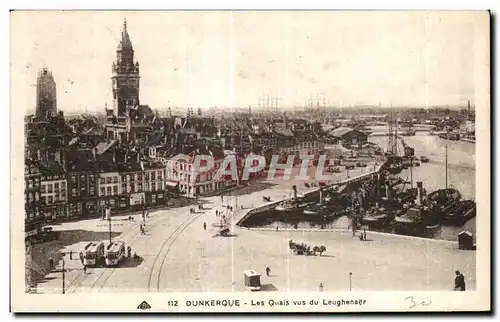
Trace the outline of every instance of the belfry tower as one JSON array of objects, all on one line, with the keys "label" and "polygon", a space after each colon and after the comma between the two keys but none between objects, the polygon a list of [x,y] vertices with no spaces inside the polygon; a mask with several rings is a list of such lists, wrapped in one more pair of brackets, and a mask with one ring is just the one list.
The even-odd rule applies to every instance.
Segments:
[{"label": "belfry tower", "polygon": [[123,28],[121,34],[121,39],[116,51],[117,59],[112,65],[112,78],[113,108],[112,113],[107,112],[108,118],[107,127],[108,137],[122,140],[127,138],[130,131],[130,110],[139,108],[139,90],[140,86],[139,63],[134,61],[134,50],[128,33],[126,20],[124,20]]}]

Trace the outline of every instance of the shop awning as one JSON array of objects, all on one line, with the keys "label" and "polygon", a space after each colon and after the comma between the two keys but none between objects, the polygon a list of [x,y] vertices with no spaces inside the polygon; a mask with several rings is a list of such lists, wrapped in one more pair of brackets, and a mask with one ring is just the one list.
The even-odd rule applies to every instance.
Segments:
[{"label": "shop awning", "polygon": [[174,188],[178,186],[179,182],[175,181],[167,181],[169,180],[165,181],[166,186],[170,188]]}]

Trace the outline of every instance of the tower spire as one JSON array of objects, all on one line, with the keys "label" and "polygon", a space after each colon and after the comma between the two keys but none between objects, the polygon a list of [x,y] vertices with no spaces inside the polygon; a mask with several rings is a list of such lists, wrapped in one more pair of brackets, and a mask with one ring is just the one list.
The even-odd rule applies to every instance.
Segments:
[{"label": "tower spire", "polygon": [[121,48],[132,48],[132,46],[128,32],[127,28],[127,24],[126,17],[124,20],[122,32],[121,43],[120,41]]}]

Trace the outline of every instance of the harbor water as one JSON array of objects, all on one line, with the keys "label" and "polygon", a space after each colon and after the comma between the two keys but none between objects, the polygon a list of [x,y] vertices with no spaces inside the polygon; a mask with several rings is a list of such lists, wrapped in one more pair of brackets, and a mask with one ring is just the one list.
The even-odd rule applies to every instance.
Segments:
[{"label": "harbor water", "polygon": [[[417,181],[422,181],[425,189],[429,193],[439,189],[445,188],[447,182],[449,188],[455,188],[461,193],[462,199],[475,199],[475,144],[461,141],[453,141],[441,139],[437,136],[432,136],[427,132],[417,132],[416,136],[406,136],[402,138],[406,143],[414,148],[416,157],[426,156],[430,161],[402,172],[400,176],[410,182],[413,181],[414,187]],[[468,230],[475,235],[476,231],[476,218],[472,218],[461,227],[441,226],[439,230],[433,232],[432,237],[436,239],[442,239],[456,241],[458,233],[464,230]],[[349,225],[348,217],[342,216],[325,225],[324,229],[348,229]],[[388,147],[388,137],[380,136],[369,137],[369,141],[375,143],[385,149]],[[261,223],[265,226],[276,227],[283,229],[290,228],[286,223],[273,221],[273,222]],[[319,226],[308,222],[301,222],[296,225],[297,229],[309,228],[314,227],[319,228]],[[446,172],[446,146],[448,151],[448,166]],[[403,146],[399,144],[399,151],[403,151]]]}]

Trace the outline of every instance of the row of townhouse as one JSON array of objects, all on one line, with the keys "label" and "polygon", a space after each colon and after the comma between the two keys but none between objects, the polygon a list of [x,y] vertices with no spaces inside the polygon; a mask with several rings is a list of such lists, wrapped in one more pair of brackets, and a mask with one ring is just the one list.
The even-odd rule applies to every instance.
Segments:
[{"label": "row of townhouse", "polygon": [[135,162],[126,162],[128,163],[106,164],[101,166],[100,169],[98,185],[99,197],[99,209],[104,209],[107,205],[112,209],[124,210],[129,209],[137,210],[145,206],[155,206],[165,204],[169,197],[178,193],[177,186],[177,182],[167,181],[166,168],[162,163],[143,162],[139,163]]},{"label": "row of townhouse", "polygon": [[[190,197],[213,194],[234,186],[241,180],[245,159],[230,151],[226,151],[216,146],[195,148],[183,158],[176,157],[157,162],[141,162],[139,157],[135,162],[130,161],[114,162],[114,156],[109,160],[96,161],[96,157],[82,157],[73,162],[68,162],[65,168],[55,161],[40,163],[25,160],[25,199],[26,217],[28,221],[38,219],[49,220],[61,217],[85,217],[101,213],[106,206],[123,211],[129,209],[135,210],[140,208],[165,204],[169,197],[180,194]],[[303,154],[316,154],[323,149],[319,141],[308,141],[294,142],[278,138],[276,142],[281,151]],[[229,175],[218,178],[216,175],[227,156],[236,158],[238,177],[236,181]],[[214,167],[208,172],[196,173],[193,164],[195,156],[209,153],[214,159]]]},{"label": "row of townhouse", "polygon": [[25,169],[25,222],[46,221],[74,217],[85,217],[101,213],[107,205],[116,210],[135,210],[145,207],[161,205],[165,204],[168,198],[178,194],[178,182],[166,180],[166,167],[160,163],[143,162],[139,163],[130,162],[126,163],[105,164],[88,161],[68,165],[67,171],[57,162],[41,164],[37,162],[26,160]]}]

